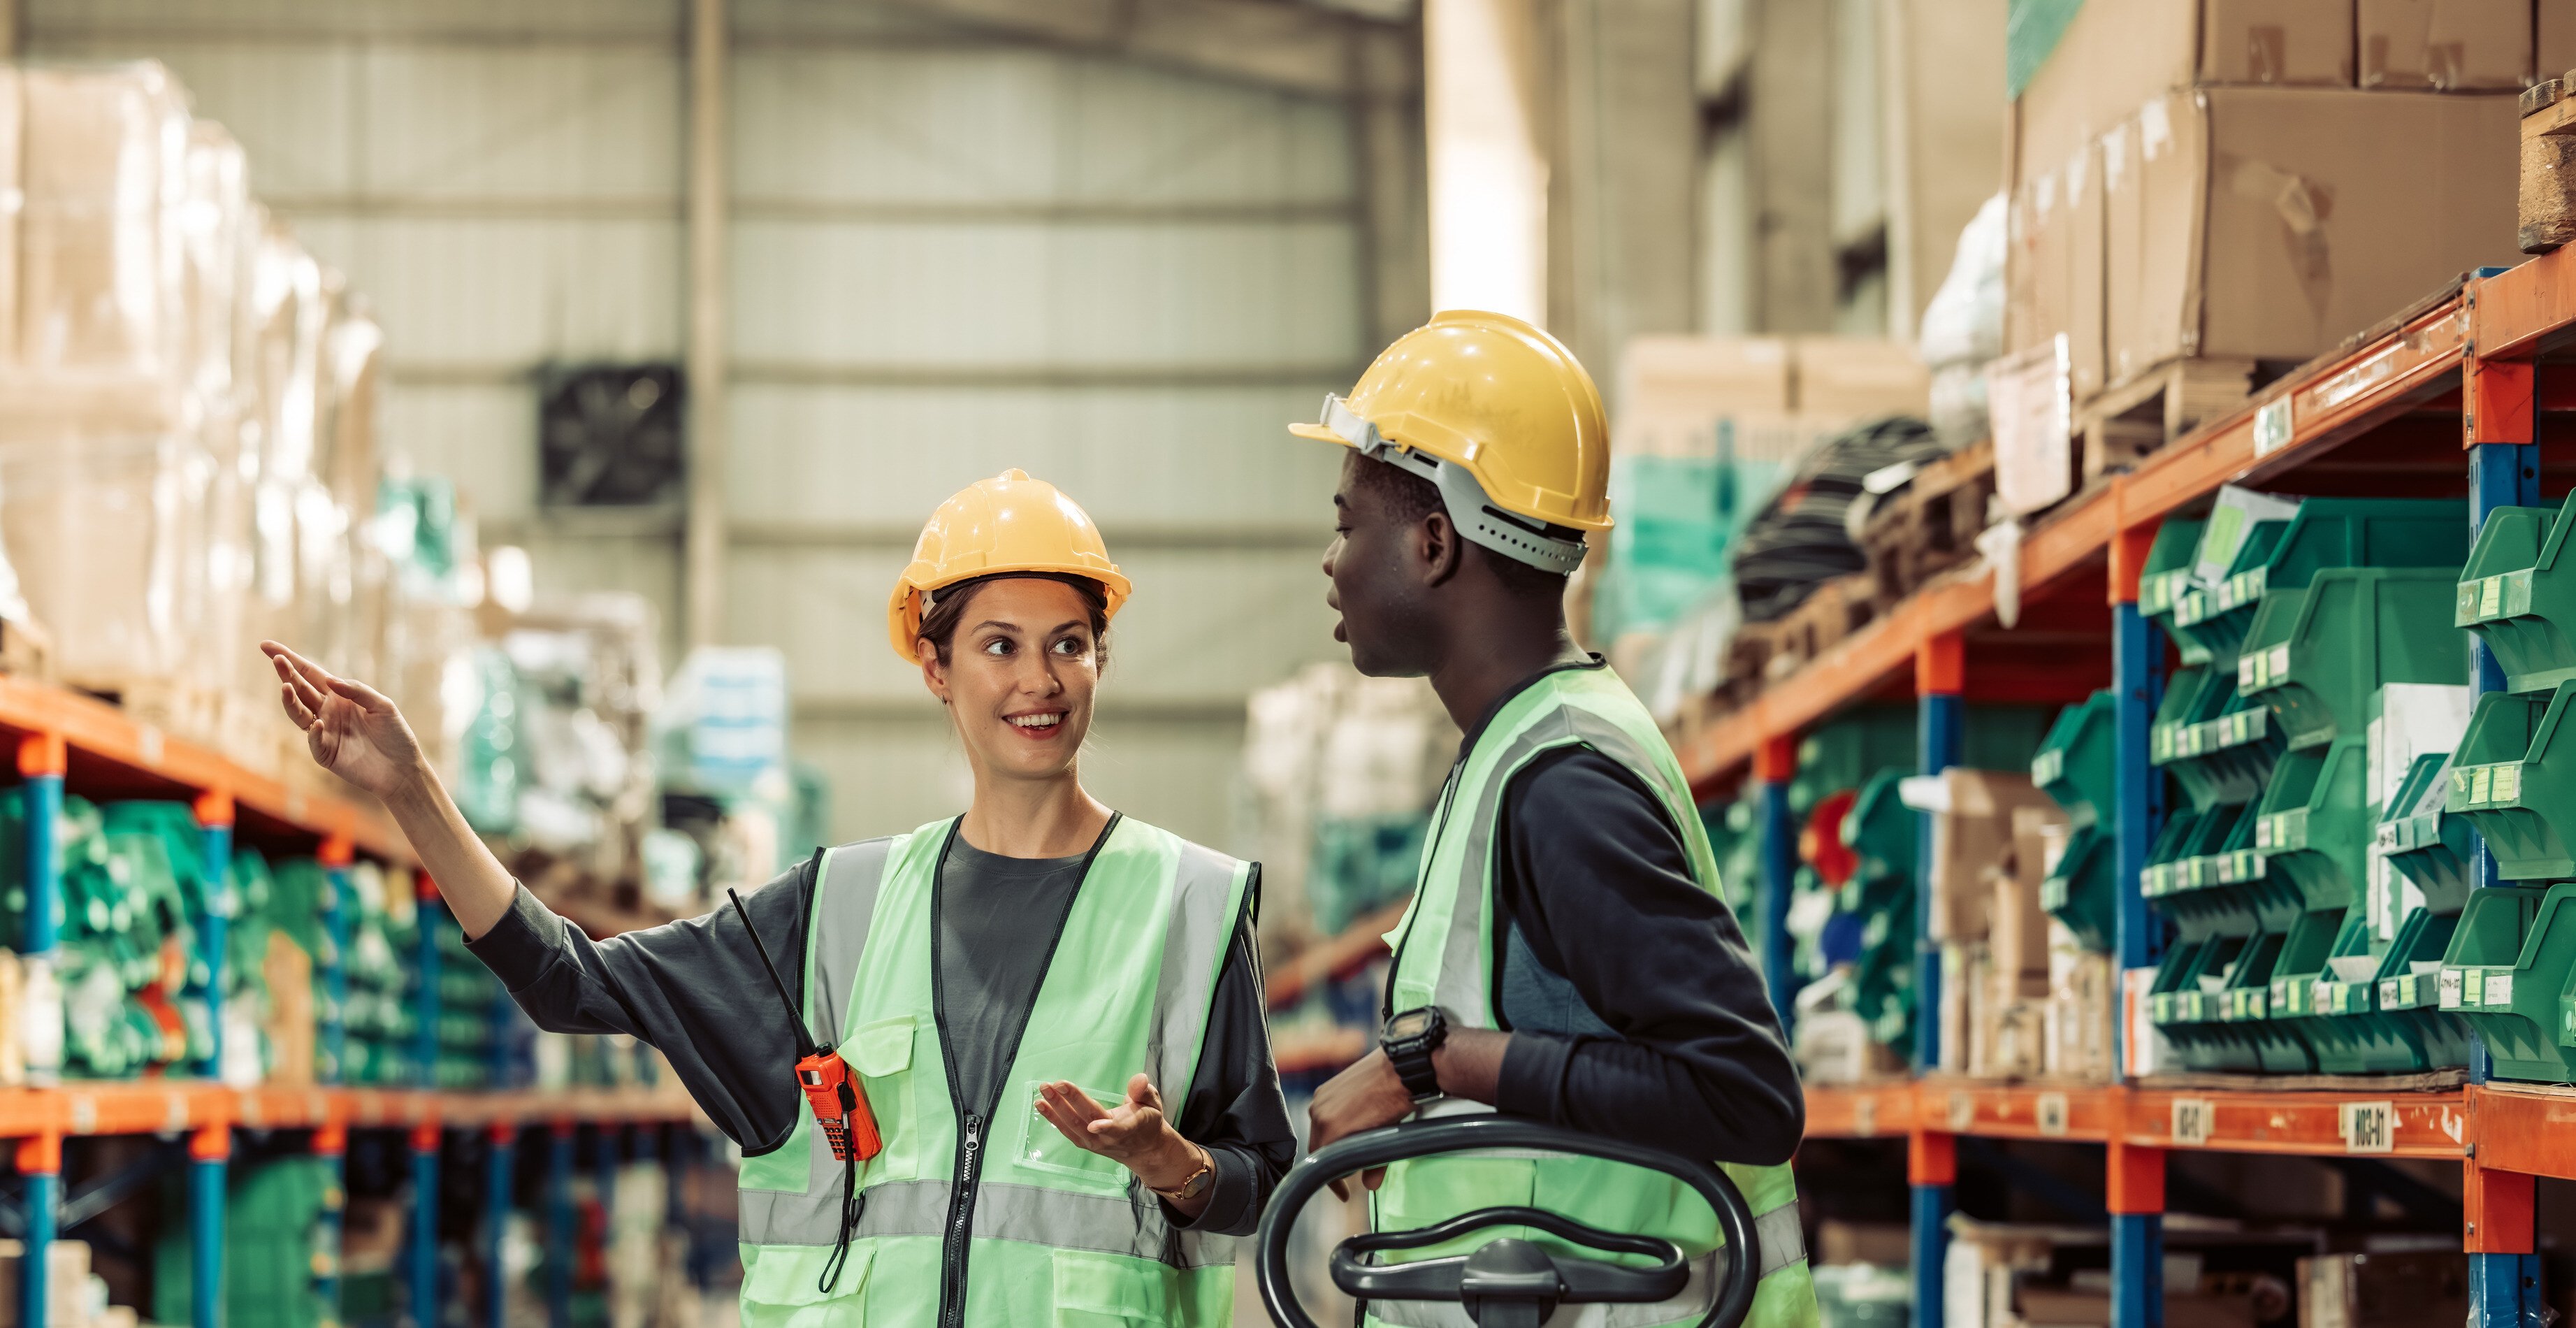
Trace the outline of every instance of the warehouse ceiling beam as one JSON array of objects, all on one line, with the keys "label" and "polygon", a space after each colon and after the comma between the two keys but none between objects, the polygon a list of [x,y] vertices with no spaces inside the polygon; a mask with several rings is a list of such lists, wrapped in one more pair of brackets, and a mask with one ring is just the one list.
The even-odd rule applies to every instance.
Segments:
[{"label": "warehouse ceiling beam", "polygon": [[[1418,87],[1418,71],[1409,62],[1353,61],[1349,53],[1353,44],[1406,41],[1404,27],[1353,11],[1388,8],[1385,4],[1270,3],[1263,0],[889,0],[896,7],[1001,38],[1080,53],[1131,60],[1247,84],[1324,97],[1406,96]],[[1384,83],[1361,85],[1361,76],[1385,77]]]}]

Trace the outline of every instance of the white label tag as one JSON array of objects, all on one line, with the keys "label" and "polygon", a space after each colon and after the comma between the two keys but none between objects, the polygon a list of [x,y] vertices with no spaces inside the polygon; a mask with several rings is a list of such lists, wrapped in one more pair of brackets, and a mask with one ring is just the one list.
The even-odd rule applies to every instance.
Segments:
[{"label": "white label tag", "polygon": [[2055,1137],[2064,1135],[2068,1128],[2069,1103],[2063,1092],[2047,1092],[2039,1095],[2036,1105],[2036,1123],[2041,1135]]},{"label": "white label tag", "polygon": [[2514,979],[2512,973],[2499,971],[2488,975],[2484,985],[2484,1004],[2491,1006],[2511,1006]]},{"label": "white label tag", "polygon": [[2254,454],[2258,458],[2268,455],[2290,442],[2292,434],[2291,397],[2285,394],[2267,403],[2257,411],[2254,423]]},{"label": "white label tag", "polygon": [[1862,1096],[1856,1100],[1854,1107],[1854,1128],[1857,1135],[1866,1137],[1876,1134],[1876,1101],[1874,1096]]},{"label": "white label tag", "polygon": [[2340,1132],[2349,1153],[2384,1153],[2393,1151],[2393,1103],[2382,1102],[2351,1102],[2340,1104]]},{"label": "white label tag", "polygon": [[1947,1108],[1947,1123],[1953,1133],[1965,1132],[1973,1125],[1975,1117],[1973,1097],[1962,1091],[1953,1091],[1950,1095]]},{"label": "white label tag", "polygon": [[2463,981],[2461,969],[2446,968],[2439,974],[2438,1001],[2440,1008],[2448,1010],[2461,1008],[2463,992]]},{"label": "white label tag", "polygon": [[2188,1146],[2204,1146],[2211,1134],[2215,1106],[2209,1099],[2177,1098],[2171,1104],[2171,1137],[2174,1144]]}]

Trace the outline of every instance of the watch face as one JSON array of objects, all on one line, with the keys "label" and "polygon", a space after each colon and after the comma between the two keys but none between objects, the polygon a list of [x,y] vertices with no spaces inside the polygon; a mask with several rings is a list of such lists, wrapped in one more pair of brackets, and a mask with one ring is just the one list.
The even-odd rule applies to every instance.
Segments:
[{"label": "watch face", "polygon": [[1415,1038],[1424,1035],[1430,1028],[1434,1013],[1428,1006],[1397,1013],[1388,1021],[1385,1038],[1390,1041]]}]

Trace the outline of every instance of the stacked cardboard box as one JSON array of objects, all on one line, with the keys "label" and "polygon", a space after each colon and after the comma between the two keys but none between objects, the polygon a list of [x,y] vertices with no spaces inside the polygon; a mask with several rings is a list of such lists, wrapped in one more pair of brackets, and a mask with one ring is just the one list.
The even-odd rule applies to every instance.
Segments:
[{"label": "stacked cardboard box", "polygon": [[1931,937],[1942,946],[1942,1069],[1985,1077],[2030,1077],[2046,1071],[2049,922],[2039,900],[2048,862],[2047,844],[2064,836],[2067,817],[2024,774],[1953,767],[1937,776],[1908,781],[1904,801],[1932,814],[1931,869]]},{"label": "stacked cardboard box", "polygon": [[2535,58],[2535,30],[2562,44],[2572,23],[2562,0],[2544,0],[2539,23],[2528,0],[2095,0],[2083,6],[2012,108],[2006,351],[2054,355],[2063,365],[2064,418],[2082,435],[2090,418],[2130,417],[2125,428],[2093,430],[2080,462],[2067,451],[2023,463],[2077,466],[2088,476],[2236,404],[2261,366],[2301,363],[2432,293],[2467,268],[2515,262],[2516,91],[2530,78]]},{"label": "stacked cardboard box", "polygon": [[146,64],[0,70],[0,188],[24,201],[0,220],[0,525],[13,577],[0,579],[0,621],[42,629],[50,671],[66,683],[118,697],[170,731],[211,743],[260,770],[281,768],[272,681],[248,645],[261,634],[299,641],[333,665],[364,672],[377,662],[363,599],[380,588],[359,530],[372,508],[375,460],[372,384],[379,333],[338,282],[250,198],[245,154],[220,126],[190,116],[184,91],[162,66]]}]

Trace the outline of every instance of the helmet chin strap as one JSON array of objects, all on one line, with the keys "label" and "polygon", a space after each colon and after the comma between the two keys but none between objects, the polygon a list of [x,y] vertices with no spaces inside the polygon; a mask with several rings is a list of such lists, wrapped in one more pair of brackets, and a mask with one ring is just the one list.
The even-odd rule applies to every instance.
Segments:
[{"label": "helmet chin strap", "polygon": [[1468,470],[1385,438],[1371,421],[1355,413],[1339,396],[1327,396],[1321,422],[1363,454],[1429,480],[1437,487],[1450,520],[1465,538],[1501,555],[1557,575],[1571,575],[1585,559],[1585,544],[1579,533],[1563,537],[1548,525],[1499,509]]}]

